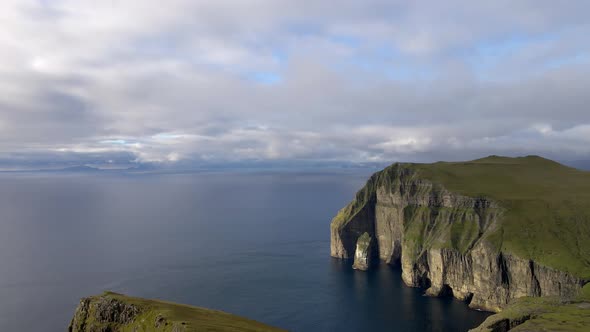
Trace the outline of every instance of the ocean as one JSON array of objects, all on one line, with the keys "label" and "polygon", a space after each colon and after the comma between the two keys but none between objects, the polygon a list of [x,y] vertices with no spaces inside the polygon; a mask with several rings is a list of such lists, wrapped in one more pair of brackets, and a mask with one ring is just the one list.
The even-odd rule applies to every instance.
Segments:
[{"label": "ocean", "polygon": [[353,271],[350,262],[330,258],[329,222],[337,211],[350,201],[372,171],[366,170],[283,171],[194,172],[166,174],[102,172],[84,173],[0,173],[0,331],[65,331],[80,298],[110,290],[133,296],[161,299],[221,310],[294,331],[464,331],[481,323],[489,314],[468,309],[465,303],[448,298],[423,297],[423,290],[406,287],[401,280],[399,270],[383,264],[368,272]]}]

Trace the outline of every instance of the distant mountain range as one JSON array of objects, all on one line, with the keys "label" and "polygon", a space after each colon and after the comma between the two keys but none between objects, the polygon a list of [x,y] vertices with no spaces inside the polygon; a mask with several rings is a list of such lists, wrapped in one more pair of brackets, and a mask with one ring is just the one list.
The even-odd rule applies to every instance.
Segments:
[{"label": "distant mountain range", "polygon": [[60,169],[59,169],[55,171],[70,172],[96,172],[101,170],[99,168],[83,165],[79,165],[77,166],[73,166]]},{"label": "distant mountain range", "polygon": [[[358,169],[377,170],[385,167],[390,163],[380,162],[367,162],[363,163],[351,162],[323,161],[267,161],[252,160],[248,161],[237,161],[225,163],[220,162],[199,164],[195,163],[183,162],[167,164],[149,163],[133,163],[110,165],[112,164],[79,164],[61,165],[51,164],[27,165],[7,164],[0,162],[0,171],[3,172],[57,172],[80,173],[111,172],[186,172],[210,170],[301,170]],[[573,161],[561,161],[562,164],[582,170],[590,171],[590,160],[577,160]]]},{"label": "distant mountain range", "polygon": [[[72,166],[59,169],[59,171],[70,172],[93,172],[105,170],[112,171],[147,171],[170,170],[183,170],[187,171],[209,169],[209,170],[238,169],[315,169],[338,168],[346,169],[353,168],[366,168],[377,169],[385,167],[385,163],[323,163],[319,162],[313,163],[296,163],[292,164],[286,163],[244,162],[243,163],[217,164],[204,165],[200,166],[194,165],[160,165],[148,163],[144,164],[139,164],[131,167],[112,169],[105,169],[98,167],[83,165]],[[574,161],[562,161],[561,164],[582,170],[590,171],[590,160],[576,160]]]}]

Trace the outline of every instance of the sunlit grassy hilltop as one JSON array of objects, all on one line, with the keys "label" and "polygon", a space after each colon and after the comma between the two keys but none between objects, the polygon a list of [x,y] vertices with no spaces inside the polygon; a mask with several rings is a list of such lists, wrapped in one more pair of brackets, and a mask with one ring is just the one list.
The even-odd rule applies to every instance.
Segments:
[{"label": "sunlit grassy hilltop", "polygon": [[410,164],[410,167],[417,170],[417,176],[441,184],[449,190],[468,196],[482,196],[491,198],[499,203],[507,210],[498,230],[489,235],[489,239],[505,252],[511,252],[525,258],[529,258],[546,265],[570,272],[584,278],[590,278],[590,172],[577,170],[538,156],[531,156],[514,158],[492,156],[467,162],[439,162],[431,164]]}]

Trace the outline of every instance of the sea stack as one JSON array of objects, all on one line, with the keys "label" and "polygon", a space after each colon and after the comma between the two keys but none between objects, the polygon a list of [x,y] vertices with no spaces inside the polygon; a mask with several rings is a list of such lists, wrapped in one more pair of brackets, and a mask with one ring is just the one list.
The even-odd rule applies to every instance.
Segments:
[{"label": "sea stack", "polygon": [[359,237],[357,241],[354,260],[353,267],[355,269],[364,271],[368,270],[371,264],[372,252],[372,239],[370,235],[366,232]]}]

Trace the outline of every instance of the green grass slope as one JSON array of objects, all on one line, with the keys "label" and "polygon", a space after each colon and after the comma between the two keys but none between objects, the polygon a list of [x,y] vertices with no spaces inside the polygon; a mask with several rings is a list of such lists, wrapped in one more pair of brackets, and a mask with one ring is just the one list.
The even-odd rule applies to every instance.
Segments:
[{"label": "green grass slope", "polygon": [[487,237],[503,251],[513,253],[521,257],[532,259],[542,264],[562,270],[583,278],[590,278],[590,172],[570,168],[550,160],[535,156],[514,158],[492,156],[467,162],[439,162],[431,164],[405,164],[417,171],[417,176],[442,185],[449,190],[466,196],[491,198],[507,209],[499,229]]},{"label": "green grass slope", "polygon": [[504,331],[508,330],[516,332],[535,331],[560,331],[583,332],[589,331],[590,323],[590,284],[587,284],[583,289],[582,293],[576,299],[569,301],[564,301],[560,299],[552,297],[547,297],[535,298],[529,297],[517,299],[517,300],[500,313],[490,316],[478,327],[470,331],[473,332],[485,332]]},{"label": "green grass slope", "polygon": [[[93,303],[82,328],[77,327],[79,331],[118,331],[122,332],[133,331],[182,331],[186,332],[199,331],[224,332],[251,331],[272,332],[285,331],[255,321],[219,311],[163,301],[132,297],[110,292],[106,292],[100,295],[88,298]],[[138,314],[132,318],[132,322],[123,323],[111,318],[122,314],[112,314],[98,313],[96,308],[101,303],[107,303],[113,307],[132,306],[138,309]],[[77,311],[76,315],[80,317],[81,313]]]}]

